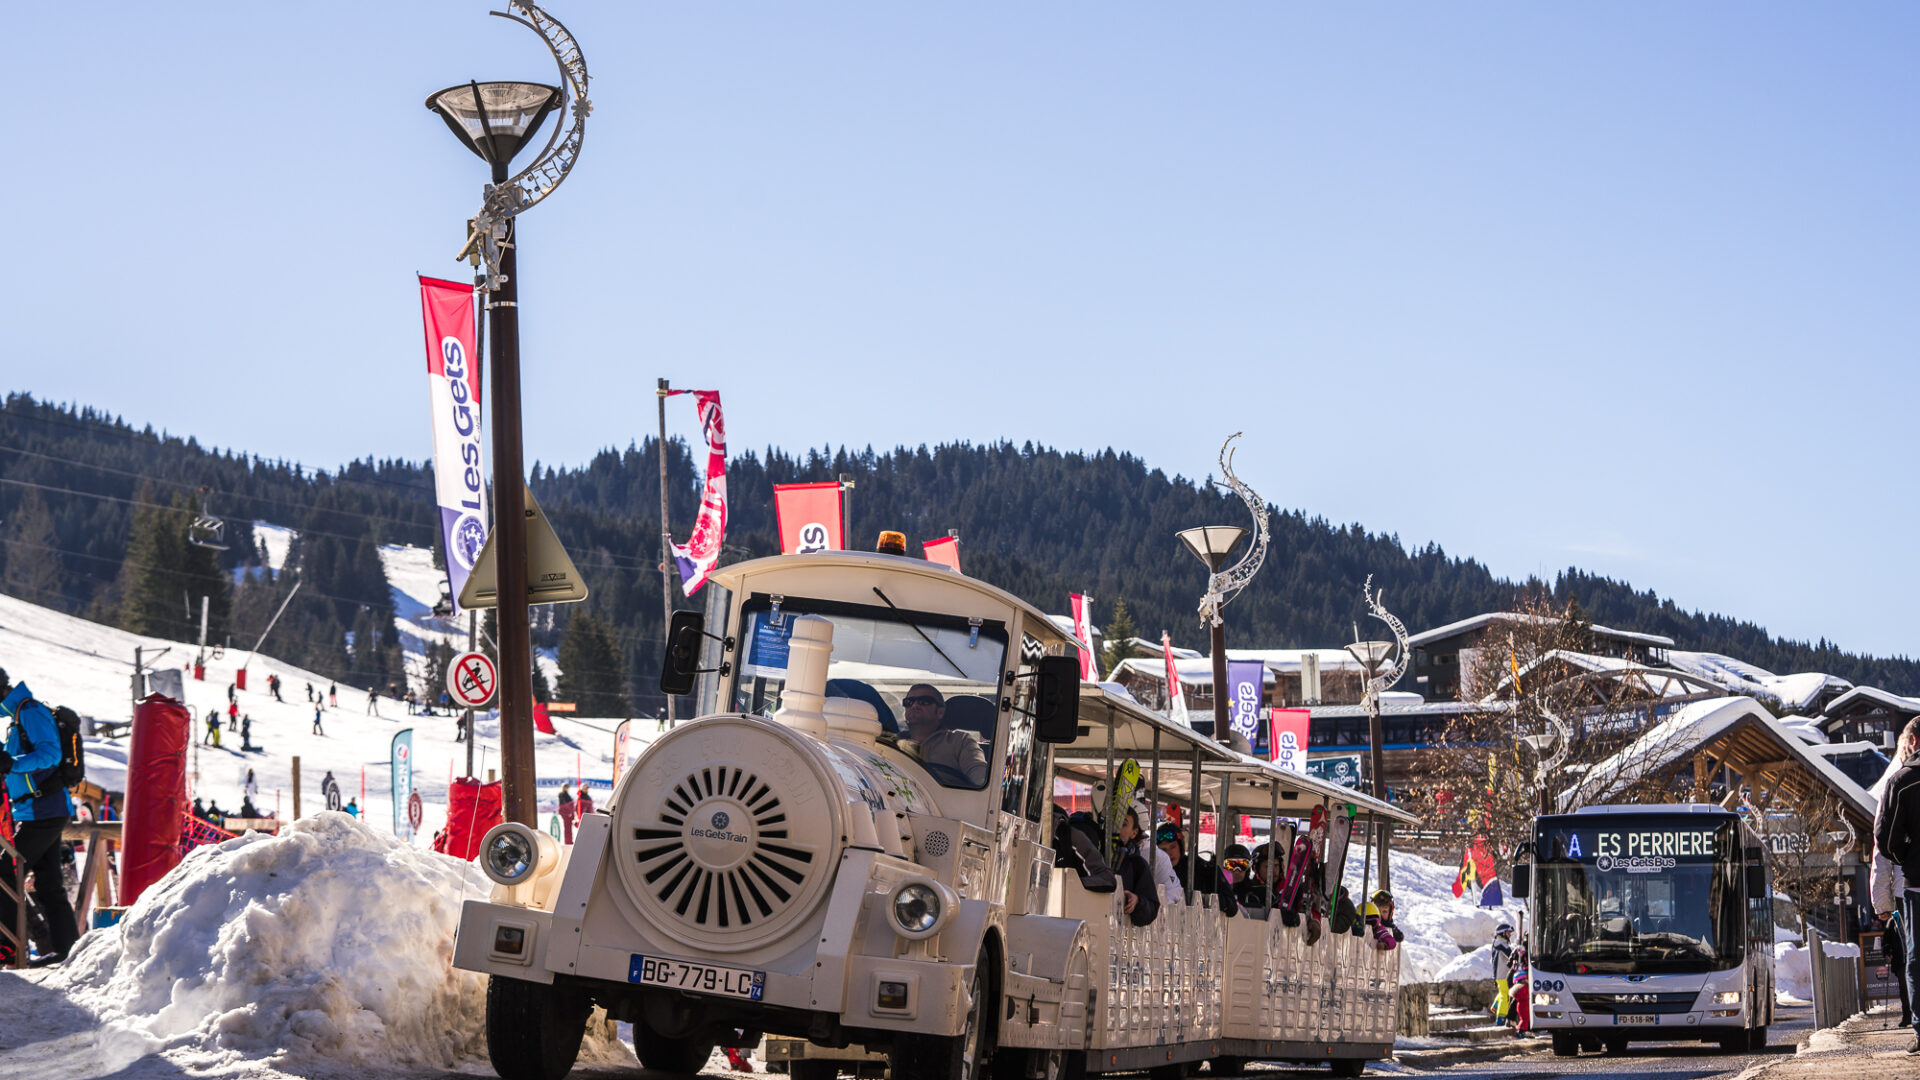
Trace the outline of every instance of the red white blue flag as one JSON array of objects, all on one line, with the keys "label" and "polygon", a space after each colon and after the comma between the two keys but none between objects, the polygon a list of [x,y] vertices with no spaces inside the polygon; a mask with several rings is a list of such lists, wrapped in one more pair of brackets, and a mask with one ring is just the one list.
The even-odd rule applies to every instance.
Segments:
[{"label": "red white blue flag", "polygon": [[688,542],[684,545],[672,544],[671,549],[681,575],[685,595],[690,596],[704,584],[716,567],[721,550],[727,515],[725,468],[725,432],[719,393],[714,391],[669,390],[668,396],[690,393],[695,397],[704,438],[709,451],[707,468],[699,514]]},{"label": "red white blue flag", "polygon": [[458,598],[487,538],[489,525],[481,420],[481,372],[476,350],[474,287],[463,283],[420,277],[430,389],[435,482],[451,596]]}]

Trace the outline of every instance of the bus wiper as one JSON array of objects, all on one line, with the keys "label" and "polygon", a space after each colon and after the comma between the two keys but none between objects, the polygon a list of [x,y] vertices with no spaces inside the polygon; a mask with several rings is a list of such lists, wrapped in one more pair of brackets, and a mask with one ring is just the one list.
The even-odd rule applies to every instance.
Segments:
[{"label": "bus wiper", "polygon": [[[911,628],[951,666],[962,679],[968,679],[967,674],[919,627],[910,620],[905,620],[907,625]],[[897,613],[904,614],[879,587],[875,586],[872,590],[879,597],[893,610]]]}]

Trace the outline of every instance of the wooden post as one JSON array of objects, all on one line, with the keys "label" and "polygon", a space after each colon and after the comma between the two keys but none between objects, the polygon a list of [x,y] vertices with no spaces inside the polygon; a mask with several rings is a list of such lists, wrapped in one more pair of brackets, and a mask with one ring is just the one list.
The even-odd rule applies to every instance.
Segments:
[{"label": "wooden post", "polygon": [[492,768],[488,768],[488,777],[487,782],[490,784],[496,782],[496,770]]},{"label": "wooden post", "polygon": [[1707,780],[1708,765],[1704,754],[1696,754],[1693,761],[1694,785],[1693,800],[1698,803],[1706,803],[1709,798],[1709,792]]},{"label": "wooden post", "polygon": [[293,819],[298,820],[302,815],[301,790],[301,756],[295,755],[292,760],[293,810]]}]

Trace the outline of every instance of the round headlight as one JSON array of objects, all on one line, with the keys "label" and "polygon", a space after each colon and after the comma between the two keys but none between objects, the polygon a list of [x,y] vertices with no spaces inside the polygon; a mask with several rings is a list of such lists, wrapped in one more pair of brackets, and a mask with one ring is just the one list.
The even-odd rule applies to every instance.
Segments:
[{"label": "round headlight", "polygon": [[938,925],[942,909],[941,898],[932,887],[919,883],[912,883],[899,890],[893,897],[892,910],[894,921],[900,929],[910,935],[922,935],[930,932]]},{"label": "round headlight", "polygon": [[482,839],[479,861],[483,870],[489,878],[501,885],[514,886],[528,883],[552,868],[558,861],[558,847],[546,836],[521,823],[505,822],[493,827]]}]

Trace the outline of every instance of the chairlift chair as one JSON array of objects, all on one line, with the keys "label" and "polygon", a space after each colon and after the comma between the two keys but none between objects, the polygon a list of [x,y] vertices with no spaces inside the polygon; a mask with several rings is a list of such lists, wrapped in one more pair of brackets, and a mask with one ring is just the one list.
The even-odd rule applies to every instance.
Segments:
[{"label": "chairlift chair", "polygon": [[439,596],[432,606],[432,616],[439,618],[448,618],[454,614],[454,608],[450,583],[444,579],[439,582]]},{"label": "chairlift chair", "polygon": [[223,551],[229,549],[224,537],[224,521],[212,515],[209,506],[209,493],[206,487],[199,488],[202,501],[202,513],[194,518],[189,527],[187,539],[192,545],[213,550]]}]

